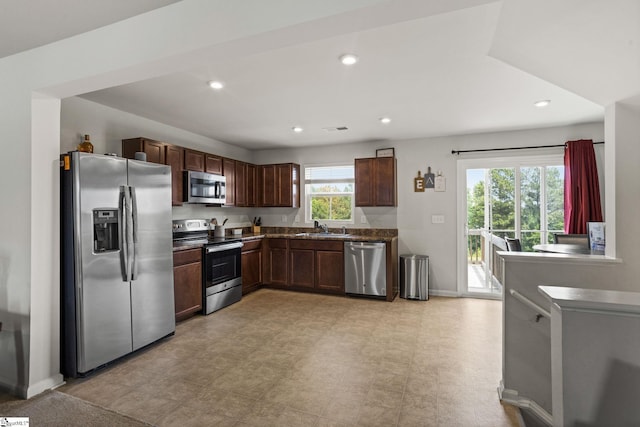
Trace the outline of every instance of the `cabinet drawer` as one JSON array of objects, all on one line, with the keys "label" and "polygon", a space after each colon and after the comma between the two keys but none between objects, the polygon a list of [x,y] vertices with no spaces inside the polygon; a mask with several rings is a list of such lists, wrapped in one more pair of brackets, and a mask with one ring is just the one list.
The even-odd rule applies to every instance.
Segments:
[{"label": "cabinet drawer", "polygon": [[258,240],[252,240],[243,242],[242,252],[248,252],[248,251],[260,249],[262,244],[262,240],[260,239]]},{"label": "cabinet drawer", "polygon": [[289,239],[279,238],[270,238],[272,239],[268,239],[268,247],[271,248],[276,248],[287,249],[288,247],[288,243]]},{"label": "cabinet drawer", "polygon": [[200,249],[188,249],[190,250],[177,251],[173,253],[174,267],[191,263],[197,263],[201,262],[202,250]]},{"label": "cabinet drawer", "polygon": [[344,247],[343,241],[325,240],[319,240],[311,239],[307,240],[303,239],[291,239],[289,243],[291,249],[308,249],[321,250],[342,251]]}]

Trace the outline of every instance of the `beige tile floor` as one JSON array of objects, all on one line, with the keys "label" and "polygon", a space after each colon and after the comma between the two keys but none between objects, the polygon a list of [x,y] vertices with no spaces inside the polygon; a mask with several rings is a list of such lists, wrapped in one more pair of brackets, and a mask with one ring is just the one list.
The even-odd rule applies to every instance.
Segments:
[{"label": "beige tile floor", "polygon": [[263,289],[246,296],[238,303],[206,317],[198,316],[177,325],[176,335],[85,379],[72,380],[58,390],[158,426],[493,426],[518,426],[515,408],[499,403],[496,390],[501,376],[501,301],[473,299],[432,298],[428,301],[408,301],[398,298],[393,302],[318,295]]}]

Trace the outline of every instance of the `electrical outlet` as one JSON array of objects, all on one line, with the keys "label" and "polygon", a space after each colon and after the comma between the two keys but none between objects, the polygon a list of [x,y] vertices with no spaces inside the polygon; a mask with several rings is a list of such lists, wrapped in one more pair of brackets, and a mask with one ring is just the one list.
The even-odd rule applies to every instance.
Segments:
[{"label": "electrical outlet", "polygon": [[360,219],[360,222],[364,224],[367,223],[366,216],[362,215]]},{"label": "electrical outlet", "polygon": [[282,215],[281,220],[284,223],[288,222],[287,221],[287,217],[286,215]]},{"label": "electrical outlet", "polygon": [[300,222],[300,217],[301,216],[297,215],[295,217],[295,222],[298,223]]},{"label": "electrical outlet", "polygon": [[432,215],[432,224],[441,224],[445,222],[445,218],[444,215]]}]

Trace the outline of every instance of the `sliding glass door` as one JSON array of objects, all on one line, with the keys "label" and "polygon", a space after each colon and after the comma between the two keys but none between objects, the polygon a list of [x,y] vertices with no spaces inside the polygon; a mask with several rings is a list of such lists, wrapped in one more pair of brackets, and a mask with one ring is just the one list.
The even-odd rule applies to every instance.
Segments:
[{"label": "sliding glass door", "polygon": [[563,169],[561,156],[548,157],[495,159],[460,160],[458,166],[458,224],[460,232],[458,240],[458,289],[462,295],[499,298],[502,292],[501,279],[501,267],[497,252],[505,250],[504,237],[520,238],[523,251],[531,251],[535,244],[553,241],[553,232],[561,232],[563,227]]}]

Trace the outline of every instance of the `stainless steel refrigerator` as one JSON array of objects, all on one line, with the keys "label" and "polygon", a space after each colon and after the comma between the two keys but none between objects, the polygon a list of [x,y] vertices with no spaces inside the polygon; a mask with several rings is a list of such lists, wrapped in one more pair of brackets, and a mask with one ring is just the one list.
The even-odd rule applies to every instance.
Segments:
[{"label": "stainless steel refrigerator", "polygon": [[171,168],[167,166],[111,156],[72,152],[61,155],[61,370],[64,375],[70,377],[82,376],[97,368],[173,333],[175,329],[173,281],[171,197]]}]

